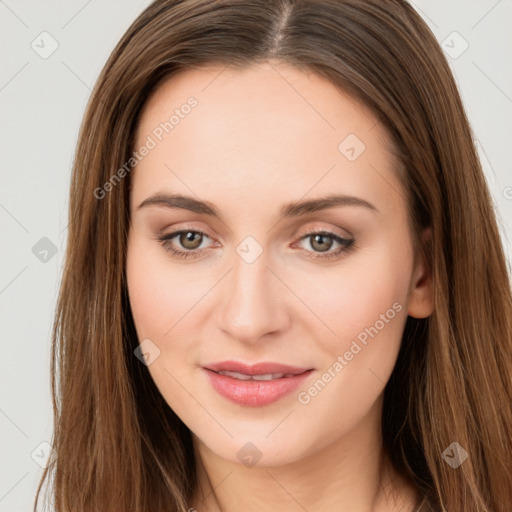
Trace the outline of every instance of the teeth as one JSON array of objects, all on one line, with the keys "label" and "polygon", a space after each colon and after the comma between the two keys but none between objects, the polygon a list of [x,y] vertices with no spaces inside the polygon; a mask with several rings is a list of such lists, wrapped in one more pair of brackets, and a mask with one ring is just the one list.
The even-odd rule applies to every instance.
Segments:
[{"label": "teeth", "polygon": [[271,374],[255,375],[251,377],[255,380],[263,380],[267,381],[281,378],[285,375],[282,373],[277,373],[275,374]]},{"label": "teeth", "polygon": [[245,375],[237,372],[225,371],[219,371],[216,373],[223,375],[228,376],[242,380],[250,380],[251,378],[251,376]]},{"label": "teeth", "polygon": [[254,375],[254,376],[247,375],[236,372],[226,371],[219,371],[216,373],[223,375],[242,380],[249,380],[268,381],[281,378],[287,376],[291,376],[291,374],[287,374],[281,373]]}]

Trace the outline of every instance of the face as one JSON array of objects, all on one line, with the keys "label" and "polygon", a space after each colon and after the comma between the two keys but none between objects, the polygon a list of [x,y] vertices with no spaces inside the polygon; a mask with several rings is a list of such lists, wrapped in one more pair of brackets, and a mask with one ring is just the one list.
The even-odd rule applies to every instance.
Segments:
[{"label": "face", "polygon": [[[138,126],[136,148],[141,158],[131,173],[131,216],[126,267],[130,302],[141,349],[147,355],[144,363],[163,397],[205,448],[227,460],[242,463],[246,455],[261,457],[260,464],[277,465],[298,460],[337,442],[358,426],[378,406],[396,360],[407,315],[425,317],[432,312],[431,294],[421,259],[415,266],[406,197],[387,133],[367,109],[321,77],[274,61],[240,70],[216,66],[183,72],[165,82],[147,102]],[[334,196],[331,202],[316,202]]]}]

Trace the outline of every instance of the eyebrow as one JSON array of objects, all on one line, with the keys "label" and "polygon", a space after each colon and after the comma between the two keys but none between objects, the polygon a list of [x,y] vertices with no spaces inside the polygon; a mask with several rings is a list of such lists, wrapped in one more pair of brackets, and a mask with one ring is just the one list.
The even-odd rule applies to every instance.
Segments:
[{"label": "eyebrow", "polygon": [[[280,217],[284,218],[297,217],[335,207],[350,206],[355,206],[364,207],[378,213],[379,211],[373,204],[359,197],[348,195],[330,195],[316,199],[287,203],[280,208]],[[154,206],[159,206],[173,209],[175,208],[188,210],[197,213],[211,216],[220,219],[221,215],[219,211],[212,203],[179,194],[169,194],[157,193],[145,199],[138,207],[137,210],[145,207]]]}]

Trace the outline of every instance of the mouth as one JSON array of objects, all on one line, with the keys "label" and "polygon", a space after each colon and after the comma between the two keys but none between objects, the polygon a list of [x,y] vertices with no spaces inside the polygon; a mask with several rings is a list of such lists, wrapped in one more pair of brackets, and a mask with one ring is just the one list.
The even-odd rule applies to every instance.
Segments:
[{"label": "mouth", "polygon": [[315,369],[285,365],[278,363],[265,362],[249,365],[233,361],[225,361],[223,362],[209,364],[203,367],[213,388],[223,397],[240,405],[252,407],[258,407],[272,403],[288,395],[306,380]]}]

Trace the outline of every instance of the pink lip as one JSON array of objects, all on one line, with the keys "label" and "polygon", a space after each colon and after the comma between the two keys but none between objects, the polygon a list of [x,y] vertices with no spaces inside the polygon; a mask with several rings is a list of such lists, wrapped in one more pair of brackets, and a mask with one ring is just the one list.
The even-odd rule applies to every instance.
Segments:
[{"label": "pink lip", "polygon": [[[276,401],[290,393],[306,380],[314,369],[309,369],[269,362],[263,362],[252,365],[231,361],[222,362],[209,364],[203,367],[214,389],[222,396],[240,405],[255,407],[266,405]],[[228,371],[241,373],[247,375],[258,375],[274,373],[294,374],[291,376],[285,377],[268,381],[242,380],[216,373],[218,371]]]}]

